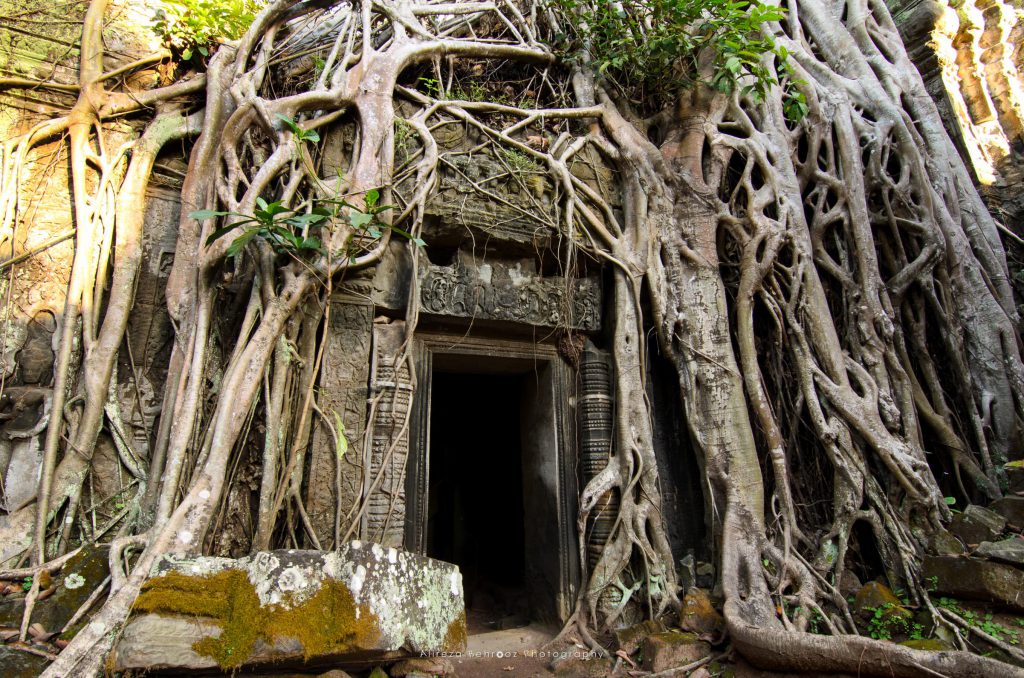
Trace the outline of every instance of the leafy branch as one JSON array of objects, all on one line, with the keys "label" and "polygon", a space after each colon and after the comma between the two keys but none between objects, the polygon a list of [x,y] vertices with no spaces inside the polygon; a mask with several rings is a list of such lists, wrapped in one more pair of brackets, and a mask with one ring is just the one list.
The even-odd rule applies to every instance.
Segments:
[{"label": "leafy branch", "polygon": [[[555,0],[569,15],[581,17],[576,39],[560,36],[570,58],[578,58],[585,51],[590,55],[598,74],[626,93],[642,98],[672,96],[701,82],[698,62],[708,55],[712,58],[710,78],[702,82],[726,94],[743,82],[741,94],[761,102],[771,88],[790,75],[787,50],[777,43],[767,25],[784,20],[787,10],[752,0],[627,0],[618,4],[600,0]],[[803,95],[795,87],[798,82],[786,81],[784,99],[785,114],[791,119],[800,119],[808,110]],[[776,55],[776,73],[764,63],[765,54]]]}]

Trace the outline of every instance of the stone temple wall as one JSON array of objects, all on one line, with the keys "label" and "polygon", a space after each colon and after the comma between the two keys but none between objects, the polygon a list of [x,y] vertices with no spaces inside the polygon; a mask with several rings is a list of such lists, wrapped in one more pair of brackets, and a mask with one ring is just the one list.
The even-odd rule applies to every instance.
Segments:
[{"label": "stone temple wall", "polygon": [[980,190],[994,216],[1020,236],[1024,232],[1024,194],[1019,190],[1024,171],[1024,87],[1021,76],[1024,71],[1024,11],[1011,0],[888,0],[888,4],[912,59],[919,69],[952,137],[968,167],[972,169]]},{"label": "stone temple wall", "polygon": [[[41,445],[47,419],[58,333],[74,251],[74,227],[66,138],[53,138],[33,148],[20,169],[20,192],[0,185],[0,201],[17,201],[15,218],[0,225],[0,378],[3,387],[0,409],[11,417],[0,429],[0,517],[34,498],[40,465]],[[159,157],[147,194],[142,263],[134,307],[129,322],[127,346],[120,352],[117,370],[122,419],[129,430],[135,452],[148,456],[148,436],[160,407],[167,357],[173,337],[163,295],[174,254],[180,207],[180,185],[187,164],[180,145]],[[24,78],[66,85],[78,84],[78,42],[88,0],[54,3],[43,0],[0,0],[0,78]],[[114,69],[153,52],[159,43],[147,25],[157,4],[152,0],[111,0],[103,33],[107,68]],[[0,91],[0,139],[10,140],[32,129],[34,125],[66,112],[75,102],[75,92],[40,88],[27,90]],[[86,489],[86,503],[96,506],[99,525],[118,513],[130,491],[111,438],[103,434],[96,454],[94,484]],[[104,125],[107,145],[112,148],[136,138],[142,129],[116,120]],[[166,75],[155,67],[134,73],[128,86],[141,90],[157,86]]]}]

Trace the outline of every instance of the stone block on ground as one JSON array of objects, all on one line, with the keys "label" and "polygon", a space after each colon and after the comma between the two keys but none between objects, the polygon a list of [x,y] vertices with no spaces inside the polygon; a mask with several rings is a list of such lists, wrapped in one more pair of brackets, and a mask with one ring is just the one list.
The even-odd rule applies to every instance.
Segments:
[{"label": "stone block on ground", "polygon": [[989,505],[989,509],[1003,516],[1009,524],[1013,525],[1019,528],[1024,528],[1024,497],[1014,496],[1008,496],[1000,499]]},{"label": "stone block on ground", "polygon": [[969,505],[962,513],[956,514],[950,524],[949,531],[966,544],[975,545],[985,541],[995,540],[1005,529],[1006,519],[994,511],[975,505]]},{"label": "stone block on ground", "polygon": [[1018,537],[1011,538],[994,542],[982,542],[975,551],[974,555],[984,557],[988,559],[1011,564],[1020,567],[1024,567],[1024,538]]},{"label": "stone block on ground", "polygon": [[936,555],[962,555],[964,552],[964,547],[960,540],[950,532],[946,530],[938,529],[928,536],[928,545],[931,552]]},{"label": "stone block on ground", "polygon": [[684,596],[680,612],[679,624],[681,629],[701,635],[719,636],[725,632],[725,619],[714,607],[707,592],[698,588],[690,588]]},{"label": "stone block on ground", "polygon": [[405,678],[417,674],[422,674],[430,676],[452,676],[455,672],[453,664],[447,657],[418,657],[398,662],[391,667],[388,672],[391,678]]},{"label": "stone block on ground", "polygon": [[34,678],[40,675],[50,663],[46,658],[0,645],[0,673],[6,678]]},{"label": "stone block on ground", "polygon": [[[37,601],[33,611],[33,622],[38,623],[49,633],[59,633],[79,608],[108,575],[108,548],[86,545],[57,572],[50,576],[46,575],[48,582],[40,582],[44,590],[53,590]],[[24,595],[6,597],[0,603],[0,625],[19,627],[24,610]]]},{"label": "stone block on ground", "polygon": [[687,665],[700,660],[708,656],[711,650],[710,644],[701,640],[694,634],[675,631],[669,631],[648,636],[644,641],[642,646],[643,660],[643,668],[648,671],[657,672]]},{"label": "stone block on ground", "polygon": [[1024,571],[1009,565],[973,558],[946,556],[926,556],[923,561],[923,576],[938,593],[966,599],[992,602],[1019,611],[1024,611]]},{"label": "stone block on ground", "polygon": [[242,559],[206,557],[184,560],[166,557],[155,566],[153,575],[144,586],[112,657],[115,670],[163,670],[186,671],[264,667],[273,663],[275,668],[316,667],[363,668],[425,653],[459,652],[466,648],[466,625],[461,576],[455,565],[370,543],[351,542],[335,552],[289,550],[259,553]]},{"label": "stone block on ground", "polygon": [[586,658],[571,654],[568,656],[557,659],[551,663],[551,669],[556,676],[567,678],[605,678],[611,675],[614,667],[613,659],[606,658]]},{"label": "stone block on ground", "polygon": [[638,650],[644,638],[652,634],[663,632],[666,630],[663,624],[655,620],[647,620],[643,622],[615,632],[617,648],[630,656]]},{"label": "stone block on ground", "polygon": [[902,601],[885,585],[876,581],[870,581],[863,585],[856,595],[854,602],[854,609],[858,615],[867,618],[874,616],[876,610],[884,610],[887,617],[908,617],[912,615],[903,605]]}]

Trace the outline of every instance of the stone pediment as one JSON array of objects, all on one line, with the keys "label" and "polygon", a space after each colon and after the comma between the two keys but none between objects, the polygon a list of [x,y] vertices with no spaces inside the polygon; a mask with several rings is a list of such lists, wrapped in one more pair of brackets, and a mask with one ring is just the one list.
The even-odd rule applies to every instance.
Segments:
[{"label": "stone pediment", "polygon": [[549,327],[564,327],[586,331],[597,331],[600,327],[601,289],[597,277],[580,278],[546,277],[537,273],[530,260],[472,262],[461,258],[449,266],[427,264],[421,270],[419,281],[421,311],[427,314],[514,322]]}]

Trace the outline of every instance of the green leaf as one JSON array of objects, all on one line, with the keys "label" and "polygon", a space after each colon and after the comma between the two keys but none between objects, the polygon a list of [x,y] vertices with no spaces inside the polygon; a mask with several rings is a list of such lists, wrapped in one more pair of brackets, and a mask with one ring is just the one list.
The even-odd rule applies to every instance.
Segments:
[{"label": "green leaf", "polygon": [[326,215],[314,212],[292,216],[286,219],[285,222],[300,227],[321,222],[326,219]]},{"label": "green leaf", "polygon": [[301,134],[302,130],[298,125],[291,117],[284,115],[280,113],[276,113],[275,117],[282,121],[288,128],[292,132],[297,135]]},{"label": "green leaf", "polygon": [[368,224],[373,221],[373,215],[356,211],[354,211],[349,214],[349,220],[353,228],[361,230]]},{"label": "green leaf", "polygon": [[348,450],[349,444],[346,435],[344,423],[341,417],[337,412],[332,410],[334,418],[336,438],[336,453],[339,460],[343,459]]},{"label": "green leaf", "polygon": [[260,229],[255,228],[251,228],[235,239],[228,247],[225,254],[229,258],[231,258],[239,255],[253,238],[260,232]]},{"label": "green leaf", "polygon": [[238,227],[238,224],[231,224],[229,225],[220,227],[214,231],[207,239],[205,244],[208,247],[217,240]]},{"label": "green leaf", "polygon": [[947,496],[943,498],[945,499],[944,500],[947,505],[955,505],[956,503],[956,498],[952,496]]},{"label": "green leaf", "polygon": [[374,207],[377,203],[379,199],[380,195],[378,189],[371,189],[367,191],[364,197],[364,203],[368,211]]}]

